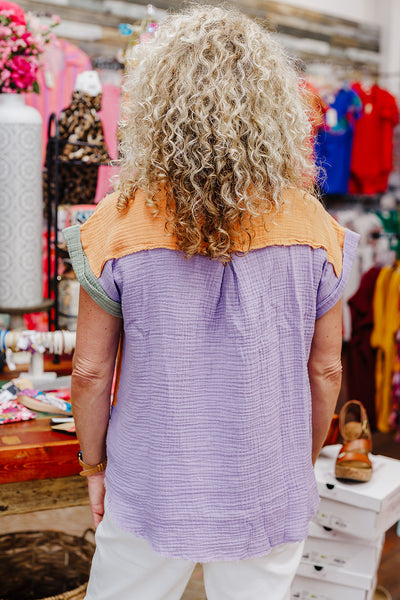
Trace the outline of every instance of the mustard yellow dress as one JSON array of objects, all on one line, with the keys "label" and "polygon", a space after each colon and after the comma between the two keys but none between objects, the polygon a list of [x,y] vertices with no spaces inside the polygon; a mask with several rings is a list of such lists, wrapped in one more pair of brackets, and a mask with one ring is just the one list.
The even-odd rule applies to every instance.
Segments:
[{"label": "mustard yellow dress", "polygon": [[383,267],[377,279],[373,300],[374,327],[371,337],[371,346],[377,349],[375,378],[376,384],[376,392],[375,401],[377,420],[377,427],[381,432],[388,433],[391,429],[389,420],[392,409],[392,379],[393,373],[397,368],[396,335],[400,327],[400,313],[399,309],[400,295],[400,263],[393,267]]}]

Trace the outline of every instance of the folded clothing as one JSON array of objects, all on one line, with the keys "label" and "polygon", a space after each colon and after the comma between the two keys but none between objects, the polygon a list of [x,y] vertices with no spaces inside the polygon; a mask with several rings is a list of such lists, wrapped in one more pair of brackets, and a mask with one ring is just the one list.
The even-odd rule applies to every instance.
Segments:
[{"label": "folded clothing", "polygon": [[36,418],[36,414],[19,403],[15,400],[7,400],[7,401],[0,403],[0,425],[22,421],[30,420]]}]

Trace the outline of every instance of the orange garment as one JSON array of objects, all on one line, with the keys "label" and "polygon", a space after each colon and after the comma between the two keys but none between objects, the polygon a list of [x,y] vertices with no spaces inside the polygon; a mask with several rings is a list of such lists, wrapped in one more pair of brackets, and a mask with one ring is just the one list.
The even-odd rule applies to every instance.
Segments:
[{"label": "orange garment", "polygon": [[309,81],[305,80],[302,83],[302,90],[305,98],[309,113],[309,119],[313,128],[313,136],[315,136],[319,128],[324,125],[324,116],[329,107],[320,95],[317,89]]},{"label": "orange garment", "polygon": [[[145,203],[145,194],[139,190],[125,211],[118,211],[116,206],[119,192],[106,196],[99,204],[94,214],[81,226],[81,242],[91,270],[96,277],[100,276],[104,265],[108,260],[122,257],[131,253],[158,248],[177,249],[176,239],[165,229],[165,197],[157,217],[153,216],[150,209]],[[269,214],[252,219],[252,227],[254,234],[251,245],[251,250],[277,245],[307,245],[313,248],[324,248],[338,278],[342,269],[342,255],[345,233],[345,229],[336,222],[326,211],[317,199],[301,190],[287,190],[284,194],[285,202],[277,214]],[[248,242],[244,236],[242,245],[235,248],[238,252],[247,250]]]},{"label": "orange garment", "polygon": [[377,349],[375,378],[376,386],[375,402],[377,419],[377,428],[385,434],[391,430],[389,420],[392,410],[392,377],[396,362],[396,335],[400,327],[400,314],[399,310],[400,292],[400,264],[394,269],[390,267],[383,267],[377,279],[373,299],[374,328],[371,337],[371,346]]}]

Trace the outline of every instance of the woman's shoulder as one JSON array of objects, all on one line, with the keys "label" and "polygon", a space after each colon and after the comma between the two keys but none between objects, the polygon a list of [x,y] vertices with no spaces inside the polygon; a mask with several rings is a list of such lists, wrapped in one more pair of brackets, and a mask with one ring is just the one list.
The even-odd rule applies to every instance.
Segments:
[{"label": "woman's shoulder", "polygon": [[345,230],[333,217],[326,209],[320,200],[315,196],[301,189],[285,189],[281,196],[281,204],[276,211],[271,211],[260,216],[256,221],[257,227],[259,231],[272,232],[279,234],[284,238],[308,238],[315,241],[325,234],[329,232],[337,236],[341,239],[344,234]]},{"label": "woman's shoulder", "polygon": [[288,208],[295,213],[303,213],[306,215],[322,218],[326,218],[330,216],[323,204],[321,200],[314,195],[305,190],[297,188],[287,189],[282,193],[283,206]]},{"label": "woman's shoulder", "polygon": [[345,229],[327,210],[320,199],[304,190],[290,190],[285,193],[282,215],[282,225],[284,229],[286,225],[290,231],[296,230],[305,232],[312,240],[316,241],[321,238],[328,236],[333,239],[337,239],[342,246],[345,233]]},{"label": "woman's shoulder", "polygon": [[252,242],[253,249],[269,246],[308,246],[313,249],[321,248],[325,249],[329,260],[333,265],[337,273],[341,272],[342,262],[342,255],[346,231],[328,212],[318,198],[301,189],[288,189],[282,195],[282,204],[277,212],[268,214],[254,227],[255,235]]},{"label": "woman's shoulder", "polygon": [[146,194],[139,189],[125,208],[120,209],[118,202],[121,193],[117,191],[105,197],[99,204],[95,212],[81,228],[81,235],[82,245],[93,267],[94,272],[100,273],[107,260],[118,259],[130,254],[145,250],[150,250],[156,248],[176,249],[176,240],[165,228],[165,217],[161,210],[159,215],[154,215],[151,209],[146,205]]}]

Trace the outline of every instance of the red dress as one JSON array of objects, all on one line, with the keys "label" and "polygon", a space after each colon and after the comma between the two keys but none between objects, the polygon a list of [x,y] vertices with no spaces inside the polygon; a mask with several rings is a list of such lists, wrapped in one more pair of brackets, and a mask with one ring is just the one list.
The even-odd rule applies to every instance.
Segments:
[{"label": "red dress", "polygon": [[350,193],[372,195],[385,192],[388,186],[388,179],[393,166],[393,130],[399,119],[399,114],[395,98],[387,91],[375,85],[369,90],[364,90],[360,83],[355,83],[352,88],[360,97],[363,104],[363,112],[360,119],[356,121],[352,154],[350,188]]}]

